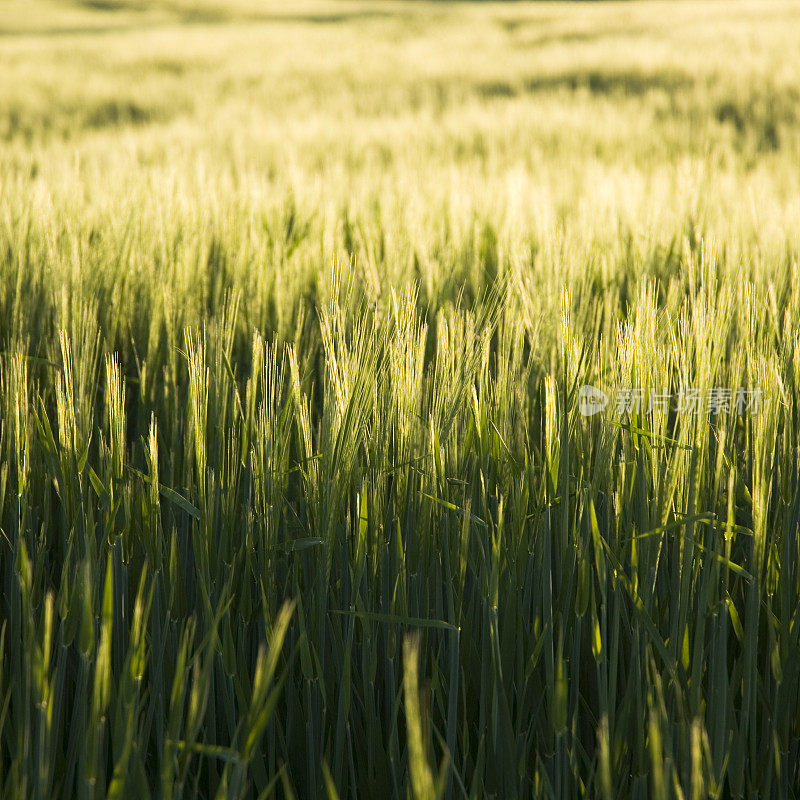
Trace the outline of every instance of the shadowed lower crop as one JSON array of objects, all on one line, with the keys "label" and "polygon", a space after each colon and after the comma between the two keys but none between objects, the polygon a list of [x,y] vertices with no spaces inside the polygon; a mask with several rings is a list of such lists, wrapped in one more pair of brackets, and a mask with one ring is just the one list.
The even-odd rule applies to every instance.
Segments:
[{"label": "shadowed lower crop", "polygon": [[[630,3],[636,24],[616,21],[620,8],[590,7],[602,25],[591,35],[574,7],[397,4],[335,17],[330,3],[285,19],[243,1],[232,9],[188,3],[69,6],[56,32],[5,23],[13,74],[33,79],[30,96],[0,87],[1,108],[21,107],[26,130],[5,125],[0,193],[0,788],[11,797],[417,797],[792,797],[800,794],[800,462],[800,292],[792,77],[765,84],[757,71],[796,23],[782,4],[741,5],[729,34],[743,39],[736,59],[703,38],[715,9],[689,11],[689,45]],[[759,388],[759,413],[694,413],[672,407],[583,417],[578,392],[587,383],[607,393]],[[451,48],[481,41],[476,61],[464,69],[431,45],[428,13]],[[639,63],[595,62],[599,38],[633,38]],[[170,114],[118,115],[88,127],[79,109],[99,108],[110,93],[118,108],[170,108]],[[184,34],[168,69],[152,59],[177,25]],[[84,85],[71,70],[98,61],[108,68]],[[220,49],[213,71],[198,55],[211,36]],[[675,67],[703,44],[714,59]],[[68,99],[39,106],[49,81]],[[374,42],[385,46],[385,61],[369,58]]]}]

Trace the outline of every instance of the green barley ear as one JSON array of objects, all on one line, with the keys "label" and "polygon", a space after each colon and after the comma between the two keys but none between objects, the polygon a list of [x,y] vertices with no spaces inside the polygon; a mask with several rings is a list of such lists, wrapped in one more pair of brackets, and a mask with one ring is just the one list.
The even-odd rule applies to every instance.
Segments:
[{"label": "green barley ear", "polygon": [[107,712],[112,692],[112,673],[111,654],[113,615],[113,559],[109,553],[106,569],[101,614],[101,625],[99,642],[95,656],[93,683],[87,734],[87,749],[88,753],[87,776],[88,783],[93,786],[103,783],[102,748],[107,727]]},{"label": "green barley ear", "polygon": [[609,725],[607,714],[602,716],[597,733],[598,745],[598,762],[597,766],[598,772],[600,793],[604,800],[613,800],[614,796],[613,791],[611,775],[611,765]]},{"label": "green barley ear", "polygon": [[415,800],[435,800],[443,794],[447,769],[447,758],[443,763],[439,775],[436,780],[429,764],[423,728],[422,710],[420,702],[418,663],[419,663],[419,635],[409,635],[403,641],[403,693],[405,705],[408,754],[408,764],[411,787]]},{"label": "green barley ear", "polygon": [[82,601],[78,645],[81,653],[85,659],[89,660],[93,654],[95,643],[95,621],[93,595],[94,586],[93,579],[92,561],[87,558],[83,562],[80,579],[81,585],[80,591]]},{"label": "green barley ear", "polygon": [[149,548],[155,571],[160,570],[165,544],[164,539],[165,533],[161,523],[158,438],[158,432],[155,414],[152,414],[148,433],[146,455],[149,470],[148,481],[148,522],[150,544]]},{"label": "green barley ear", "polygon": [[106,402],[105,406],[106,426],[108,432],[113,478],[118,481],[122,478],[125,460],[126,435],[125,428],[125,385],[120,366],[117,353],[106,357],[105,367],[106,383]]},{"label": "green barley ear", "polygon": [[661,740],[660,718],[655,710],[651,707],[649,712],[648,729],[648,740],[650,755],[651,781],[652,797],[656,800],[667,800],[667,787],[664,774],[664,757]]},{"label": "green barley ear", "polygon": [[[16,494],[21,498],[25,493],[30,471],[30,447],[28,426],[30,417],[31,401],[29,393],[29,382],[28,365],[23,353],[19,352],[9,357],[3,357],[0,363],[0,390],[2,394],[2,417],[3,423],[0,440],[4,455],[16,473]],[[0,496],[0,508],[3,500]]]},{"label": "green barley ear", "polygon": [[207,364],[205,331],[199,333],[186,329],[185,335],[189,377],[189,418],[187,427],[188,441],[195,455],[196,480],[201,501],[201,507],[205,507],[208,433],[209,377],[209,369]]},{"label": "green barley ear", "polygon": [[548,375],[545,380],[544,409],[545,456],[550,482],[550,492],[555,495],[559,480],[560,456],[560,446],[561,442],[559,426],[559,401],[555,377]]},{"label": "green barley ear", "polygon": [[268,649],[261,648],[257,659],[251,699],[251,705],[245,722],[242,755],[245,764],[253,758],[257,747],[274,712],[276,703],[284,685],[281,679],[274,685],[274,677],[295,606],[295,602],[287,601],[281,608],[272,629]]},{"label": "green barley ear", "polygon": [[691,800],[701,800],[707,796],[705,788],[703,765],[702,742],[702,725],[701,720],[697,719],[692,722],[690,743],[691,751]]}]

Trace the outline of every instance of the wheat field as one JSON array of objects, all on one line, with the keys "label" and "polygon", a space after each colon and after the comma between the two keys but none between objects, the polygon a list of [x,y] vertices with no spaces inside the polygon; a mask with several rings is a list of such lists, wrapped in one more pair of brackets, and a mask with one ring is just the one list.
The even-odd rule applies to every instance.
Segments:
[{"label": "wheat field", "polygon": [[517,3],[380,0],[0,0],[0,788],[8,798],[595,798],[800,798],[800,4],[780,1]]}]

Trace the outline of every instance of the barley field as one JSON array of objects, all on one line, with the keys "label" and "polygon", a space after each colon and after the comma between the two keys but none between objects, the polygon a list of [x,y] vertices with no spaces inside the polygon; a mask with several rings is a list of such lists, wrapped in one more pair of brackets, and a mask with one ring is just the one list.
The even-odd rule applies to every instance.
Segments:
[{"label": "barley field", "polygon": [[773,0],[728,2],[493,3],[378,0],[0,0],[0,791],[7,798],[309,798],[656,798],[798,798],[800,789],[800,4]]}]

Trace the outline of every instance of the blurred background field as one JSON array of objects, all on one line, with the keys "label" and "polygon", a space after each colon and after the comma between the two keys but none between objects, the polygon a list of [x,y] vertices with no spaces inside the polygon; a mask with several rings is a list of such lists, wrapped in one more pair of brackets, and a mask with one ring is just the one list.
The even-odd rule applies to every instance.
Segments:
[{"label": "blurred background field", "polygon": [[[798,210],[797,154],[800,137],[800,53],[796,44],[800,13],[793,2],[568,4],[340,3],[53,2],[1,0],[0,31],[4,76],[0,100],[0,134],[4,201],[16,214],[45,197],[54,211],[67,205],[84,220],[110,215],[119,229],[130,214],[169,217],[177,225],[179,203],[187,213],[223,216],[244,205],[248,220],[295,209],[306,229],[291,262],[291,274],[319,273],[320,264],[354,255],[375,293],[412,278],[435,295],[454,274],[439,253],[471,244],[482,221],[494,229],[504,253],[522,245],[549,246],[554,237],[617,242],[621,229],[664,244],[690,220],[726,237],[729,248],[753,236],[768,247],[791,235]],[[478,265],[461,264],[461,280]]]},{"label": "blurred background field", "polygon": [[[798,150],[798,10],[793,3],[490,4],[340,3],[52,2],[3,0],[0,27],[4,74],[0,112],[4,180],[56,192],[77,182],[91,186],[95,206],[119,197],[121,180],[133,186],[168,180],[189,191],[209,188],[221,203],[238,192],[264,204],[289,191],[310,211],[339,214],[346,203],[388,206],[399,201],[411,218],[448,200],[511,225],[514,219],[543,226],[616,220],[635,226],[697,211],[723,221],[743,214],[756,224],[754,208],[784,211],[795,192],[794,176],[782,167]],[[747,209],[729,189],[746,177],[753,201]]]},{"label": "blurred background field", "polygon": [[[692,797],[800,795],[800,474],[796,449],[800,429],[800,5],[793,2],[472,2],[188,0],[0,0],[0,787],[16,797]],[[757,416],[645,413],[619,421],[581,418],[574,393],[585,382],[605,388],[759,387],[765,404]]]}]

